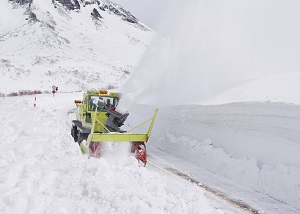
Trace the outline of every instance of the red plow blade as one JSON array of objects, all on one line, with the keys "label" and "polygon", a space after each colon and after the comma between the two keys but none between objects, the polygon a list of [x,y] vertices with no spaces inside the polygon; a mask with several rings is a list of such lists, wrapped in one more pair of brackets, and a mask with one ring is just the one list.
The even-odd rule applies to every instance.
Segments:
[{"label": "red plow blade", "polygon": [[[145,166],[147,162],[147,156],[146,147],[144,143],[145,142],[132,142],[131,145],[131,153],[134,154],[135,158],[139,161],[141,161],[144,165]],[[97,158],[101,158],[103,154],[102,153],[104,149],[103,150],[103,145],[106,143],[98,142],[91,142],[89,146],[89,157]]]}]

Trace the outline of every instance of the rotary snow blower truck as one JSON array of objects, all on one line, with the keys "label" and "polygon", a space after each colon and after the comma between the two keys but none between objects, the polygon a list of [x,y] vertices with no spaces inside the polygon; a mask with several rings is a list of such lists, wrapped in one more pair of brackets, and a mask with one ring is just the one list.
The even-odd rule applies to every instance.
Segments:
[{"label": "rotary snow blower truck", "polygon": [[[124,131],[120,129],[129,115],[128,113],[123,114],[118,112],[115,110],[121,97],[120,93],[109,92],[106,90],[101,90],[99,91],[88,91],[83,95],[83,99],[74,101],[77,108],[77,113],[76,118],[78,119],[72,121],[72,125],[71,134],[75,141],[80,145],[81,151],[85,154],[89,154],[90,157],[100,158],[103,154],[105,145],[108,142],[119,142],[117,143],[128,142],[131,144],[131,153],[146,166],[147,160],[146,143],[149,139],[158,110],[157,108],[153,117],[128,131]],[[150,125],[147,133],[141,134],[131,133],[135,130],[150,121]]]}]

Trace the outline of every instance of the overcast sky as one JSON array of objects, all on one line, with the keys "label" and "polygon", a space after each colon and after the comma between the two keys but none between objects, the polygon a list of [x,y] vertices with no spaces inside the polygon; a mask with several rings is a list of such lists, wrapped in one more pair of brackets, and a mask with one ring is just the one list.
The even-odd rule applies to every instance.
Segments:
[{"label": "overcast sky", "polygon": [[167,8],[169,3],[173,1],[171,0],[111,0],[111,1],[119,4],[129,11],[140,20],[147,25],[152,28],[155,29],[155,27],[159,22],[163,13]]}]

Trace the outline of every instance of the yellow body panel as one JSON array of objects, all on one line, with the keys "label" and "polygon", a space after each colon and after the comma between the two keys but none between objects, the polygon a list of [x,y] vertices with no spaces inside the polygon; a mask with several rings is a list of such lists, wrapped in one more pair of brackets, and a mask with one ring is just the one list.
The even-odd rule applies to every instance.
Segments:
[{"label": "yellow body panel", "polygon": [[[102,90],[98,92],[92,91],[88,91],[83,95],[83,99],[81,102],[76,99],[75,103],[78,109],[77,114],[77,119],[82,122],[82,125],[91,131],[86,142],[84,141],[80,143],[80,148],[84,154],[89,154],[89,146],[91,142],[147,142],[150,136],[156,116],[158,112],[157,108],[153,117],[132,129],[127,132],[121,133],[115,132],[111,132],[106,128],[104,124],[107,119],[106,111],[101,109],[98,112],[97,108],[91,110],[90,105],[88,105],[90,99],[93,97],[111,98],[117,104],[121,94],[117,93],[101,94]],[[151,121],[149,128],[147,133],[137,134],[131,132],[141,126]],[[107,133],[103,133],[104,129],[108,131]]]},{"label": "yellow body panel", "polygon": [[[102,90],[98,91],[86,91],[86,93],[84,93],[82,101],[76,100],[74,101],[77,107],[77,120],[81,121],[83,126],[88,129],[92,129],[93,118],[95,118],[95,114],[96,114],[96,118],[104,124],[107,119],[106,112],[105,110],[100,111],[96,111],[96,109],[91,110],[89,107],[89,101],[91,97],[100,97],[106,99],[106,98],[110,98],[115,99],[117,103],[121,96],[121,93],[111,92],[109,93],[105,90]],[[102,133],[104,129],[104,127],[96,123],[94,128],[94,132],[97,132]]]},{"label": "yellow body panel", "polygon": [[98,133],[94,133],[93,135],[92,133],[92,137],[91,141],[94,142],[147,142],[148,140],[147,134],[139,134],[121,133],[102,133],[104,134]]},{"label": "yellow body panel", "polygon": [[[123,133],[110,132],[106,133],[95,133],[94,130],[95,124],[97,120],[94,117],[93,129],[92,127],[91,133],[90,133],[86,142],[80,144],[81,149],[84,154],[88,154],[89,153],[89,149],[88,148],[91,142],[147,142],[150,136],[158,111],[158,109],[156,109],[156,110],[153,117],[137,126],[129,131],[130,132]],[[150,121],[151,121],[151,123],[149,127],[148,132],[144,134],[137,134],[131,133],[131,130],[132,131]],[[105,128],[106,128],[101,122],[100,126],[101,125]]]}]

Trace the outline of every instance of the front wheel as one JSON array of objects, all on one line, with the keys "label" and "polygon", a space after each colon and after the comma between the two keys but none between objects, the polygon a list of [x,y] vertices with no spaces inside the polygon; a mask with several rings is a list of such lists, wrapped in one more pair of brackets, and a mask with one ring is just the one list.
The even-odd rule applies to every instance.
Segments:
[{"label": "front wheel", "polygon": [[91,142],[89,146],[89,157],[100,158],[101,158],[102,155],[101,142]]},{"label": "front wheel", "polygon": [[87,140],[88,136],[88,134],[82,133],[79,131],[78,132],[78,136],[77,134],[78,138],[76,142],[80,145],[83,140]]},{"label": "front wheel", "polygon": [[144,142],[133,142],[132,145],[132,152],[136,153],[135,154],[136,159],[139,159],[137,160],[143,163],[143,166],[145,166],[147,162],[147,155],[146,146]]},{"label": "front wheel", "polygon": [[78,131],[76,126],[72,126],[71,133],[72,136],[75,142],[79,141],[78,140]]}]

